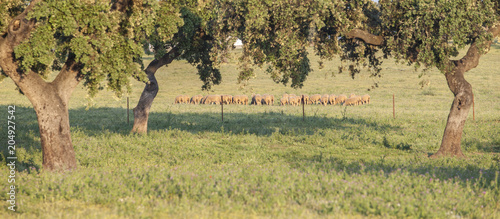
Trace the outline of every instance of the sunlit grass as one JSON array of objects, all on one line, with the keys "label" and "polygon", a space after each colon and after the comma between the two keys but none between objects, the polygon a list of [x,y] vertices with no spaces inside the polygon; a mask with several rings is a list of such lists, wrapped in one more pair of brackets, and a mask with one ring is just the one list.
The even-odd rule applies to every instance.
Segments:
[{"label": "sunlit grass", "polygon": [[[57,218],[61,217],[106,218],[120,217],[143,218],[181,217],[186,218],[245,218],[264,217],[279,218],[302,217],[427,217],[436,218],[473,217],[500,218],[500,85],[497,81],[500,51],[496,48],[483,57],[479,66],[466,74],[475,91],[475,122],[469,114],[461,145],[468,159],[429,159],[427,155],[437,152],[453,97],[442,74],[432,69],[421,78],[412,66],[396,65],[389,60],[385,62],[379,88],[368,91],[375,80],[361,73],[354,81],[346,74],[331,74],[339,67],[336,61],[328,62],[325,69],[313,71],[302,89],[296,90],[276,84],[264,72],[258,71],[256,77],[242,90],[236,82],[237,68],[233,61],[222,66],[223,83],[209,92],[199,90],[201,86],[195,68],[179,60],[156,73],[161,88],[151,110],[148,135],[129,134],[134,118],[127,123],[127,98],[113,98],[113,92],[102,90],[89,106],[84,87],[77,88],[70,101],[70,117],[72,138],[79,166],[78,170],[63,174],[43,172],[40,140],[35,113],[26,98],[15,91],[13,83],[7,78],[0,86],[0,118],[6,118],[8,105],[16,105],[18,172],[16,178],[18,210],[15,214],[7,210],[8,202],[0,203],[0,218],[15,216],[22,218]],[[346,108],[339,106],[305,106],[306,117],[303,121],[302,107],[283,106],[224,106],[224,122],[221,121],[220,105],[173,105],[175,95],[183,94],[272,94],[279,98],[283,93],[308,94],[370,94],[373,104]],[[144,84],[133,82],[133,93],[129,94],[131,109],[136,105]],[[8,170],[4,165],[0,170],[0,186],[7,189]],[[1,126],[0,141],[6,142],[6,126]],[[419,82],[424,79],[431,81],[429,86],[420,89]],[[396,120],[392,116],[393,94],[396,102]],[[7,192],[1,192],[0,199],[7,200]],[[5,162],[5,150],[1,158]]]}]

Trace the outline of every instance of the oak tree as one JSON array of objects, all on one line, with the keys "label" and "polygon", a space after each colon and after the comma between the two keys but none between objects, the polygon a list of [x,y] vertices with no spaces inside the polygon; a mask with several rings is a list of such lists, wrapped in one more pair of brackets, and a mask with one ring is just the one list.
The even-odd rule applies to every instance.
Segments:
[{"label": "oak tree", "polygon": [[[391,57],[400,62],[406,62],[416,67],[437,68],[442,72],[454,97],[439,151],[432,156],[463,156],[461,149],[461,139],[464,126],[472,101],[472,86],[464,79],[464,73],[478,66],[481,55],[489,51],[493,39],[500,34],[500,0],[382,0],[377,3],[370,0],[332,0],[328,1],[312,0],[279,0],[275,1],[261,0],[250,0],[234,1],[228,0],[221,3],[221,7],[225,12],[224,17],[219,24],[226,30],[232,31],[232,35],[241,38],[244,43],[240,77],[240,81],[247,80],[253,76],[252,65],[269,64],[267,70],[275,82],[286,84],[291,80],[291,87],[300,87],[311,70],[307,56],[307,47],[312,44],[317,55],[324,59],[330,59],[338,56],[346,63],[339,70],[347,70],[353,77],[360,72],[360,67],[369,67],[372,76],[379,77],[381,72],[380,66],[383,59]],[[467,49],[467,54],[462,57],[457,57],[459,49]]]},{"label": "oak tree", "polygon": [[[214,1],[204,1],[189,0],[185,1],[172,1],[175,8],[179,9],[182,23],[177,32],[168,38],[160,38],[158,32],[154,31],[145,36],[143,43],[144,48],[151,48],[154,58],[145,69],[148,79],[146,83],[137,105],[134,109],[134,123],[131,133],[146,133],[150,109],[155,98],[159,90],[159,85],[155,75],[158,69],[162,67],[167,67],[172,61],[181,59],[186,61],[196,67],[198,75],[203,82],[202,89],[209,90],[212,86],[221,83],[221,75],[218,68],[234,40],[228,35],[228,31],[221,30],[217,32],[213,27],[213,23],[221,12],[217,10],[218,2]],[[159,27],[163,24],[159,23],[155,25]]]},{"label": "oak tree", "polygon": [[[32,104],[36,113],[40,131],[43,159],[43,168],[47,170],[62,171],[76,168],[77,164],[71,139],[68,106],[72,91],[82,82],[88,89],[88,93],[93,96],[104,86],[113,91],[119,96],[130,90],[129,84],[130,76],[146,81],[146,76],[141,68],[143,51],[142,46],[146,36],[155,33],[160,40],[169,40],[183,23],[179,11],[172,2],[152,0],[91,0],[69,0],[65,1],[49,0],[2,0],[0,4],[0,64],[2,78],[9,77]],[[54,77],[48,77],[53,72],[58,74]]]}]

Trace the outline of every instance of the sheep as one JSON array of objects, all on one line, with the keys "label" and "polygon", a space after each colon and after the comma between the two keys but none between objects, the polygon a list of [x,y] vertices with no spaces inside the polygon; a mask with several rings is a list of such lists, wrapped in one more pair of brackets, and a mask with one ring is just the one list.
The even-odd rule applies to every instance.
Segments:
[{"label": "sheep", "polygon": [[356,97],[351,97],[353,98],[349,98],[344,101],[344,106],[350,106],[357,105],[358,103],[358,98]]},{"label": "sheep", "polygon": [[201,101],[203,97],[202,95],[196,95],[192,97],[190,101],[191,104],[200,104]]},{"label": "sheep", "polygon": [[358,99],[357,100],[357,105],[361,105],[363,103],[362,98],[361,96],[355,96],[354,98]]},{"label": "sheep", "polygon": [[241,100],[242,102],[241,97],[240,95],[236,95],[232,97],[232,103],[237,104],[241,104]]},{"label": "sheep", "polygon": [[244,95],[240,95],[240,97],[242,104],[247,105],[248,105],[249,98],[247,97],[249,96]]},{"label": "sheep", "polygon": [[293,106],[298,106],[301,102],[302,97],[301,96],[297,96],[294,94],[290,94],[289,97],[289,104]]},{"label": "sheep", "polygon": [[209,95],[205,96],[201,99],[200,104],[207,104],[205,103],[208,96]]},{"label": "sheep", "polygon": [[268,105],[272,105],[274,101],[274,96],[273,96],[269,94],[264,94],[262,97],[262,101],[261,99],[262,104]]},{"label": "sheep", "polygon": [[232,95],[222,95],[222,100],[224,104],[230,104],[234,101],[232,101],[233,97]]},{"label": "sheep", "polygon": [[174,104],[187,103],[189,102],[189,96],[185,95],[180,95],[176,97],[174,103]]},{"label": "sheep", "polygon": [[219,95],[209,95],[205,97],[205,99],[204,103],[207,104],[216,104],[216,105],[220,104],[222,100],[221,101],[221,96]]},{"label": "sheep", "polygon": [[289,103],[289,95],[287,94],[283,94],[283,95],[280,100],[280,104],[281,106],[285,105]]},{"label": "sheep", "polygon": [[330,94],[328,100],[329,104],[334,105],[336,104],[336,95],[335,94],[331,94],[331,96]]},{"label": "sheep", "polygon": [[252,99],[251,104],[254,105],[261,105],[262,101],[262,96],[258,94],[254,95],[252,95]]},{"label": "sheep", "polygon": [[323,97],[319,94],[315,94],[315,95],[310,96],[309,101],[310,104],[317,104],[321,102],[321,97]]},{"label": "sheep", "polygon": [[182,95],[178,95],[180,96],[175,97],[174,104],[177,104],[182,102],[182,97],[183,99]]},{"label": "sheep", "polygon": [[288,104],[288,98],[289,98],[287,95],[286,97],[282,97],[280,100],[280,105],[282,106]]},{"label": "sheep", "polygon": [[370,104],[370,96],[366,94],[366,95],[361,96],[362,104]]},{"label": "sheep", "polygon": [[340,95],[336,98],[335,102],[339,104],[343,104],[347,98],[347,96],[345,95]]},{"label": "sheep", "polygon": [[328,94],[324,94],[321,98],[321,102],[325,107],[328,103],[329,99],[329,95]]},{"label": "sheep", "polygon": [[294,106],[298,106],[299,104],[300,98],[296,96],[289,96],[289,101],[290,105]]}]

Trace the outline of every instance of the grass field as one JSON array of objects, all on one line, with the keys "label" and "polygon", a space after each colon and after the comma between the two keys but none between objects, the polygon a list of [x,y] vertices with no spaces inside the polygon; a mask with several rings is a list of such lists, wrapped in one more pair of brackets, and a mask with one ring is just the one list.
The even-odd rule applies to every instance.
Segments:
[{"label": "grass field", "polygon": [[[71,132],[79,167],[76,171],[62,174],[45,172],[42,168],[42,155],[36,115],[26,97],[19,94],[11,80],[6,78],[0,85],[0,142],[7,142],[7,106],[15,104],[17,153],[16,194],[17,212],[7,210],[9,168],[3,164],[0,168],[0,218],[261,218],[375,217],[386,218],[416,217],[437,218],[500,218],[500,85],[499,81],[500,49],[498,43],[481,61],[479,66],[465,75],[473,87],[475,98],[475,122],[470,112],[461,144],[467,159],[444,158],[431,160],[427,157],[438,150],[453,96],[447,86],[444,76],[433,68],[423,76],[411,66],[396,64],[390,60],[385,61],[377,90],[366,91],[375,82],[365,72],[353,80],[346,74],[333,74],[340,64],[336,61],[327,62],[324,69],[318,70],[316,60],[312,58],[315,71],[310,74],[303,88],[298,90],[276,84],[262,71],[242,90],[236,82],[237,75],[236,62],[222,65],[223,83],[209,92],[201,91],[196,69],[183,61],[177,61],[156,73],[161,88],[151,110],[148,135],[129,134],[133,122],[127,123],[127,98],[116,99],[106,88],[91,101],[86,98],[86,90],[81,86],[73,93],[70,103]],[[181,94],[247,94],[275,94],[278,100],[283,93],[308,94],[370,94],[372,104],[345,108],[341,106],[305,106],[306,117],[303,122],[301,107],[283,106],[224,106],[224,122],[221,121],[220,105],[173,105],[174,97]],[[130,109],[136,105],[144,85],[134,81],[130,101]],[[396,119],[392,118],[393,93],[396,105]],[[418,83],[427,79],[431,84],[422,89]],[[2,147],[1,161],[6,162],[6,149]]]}]

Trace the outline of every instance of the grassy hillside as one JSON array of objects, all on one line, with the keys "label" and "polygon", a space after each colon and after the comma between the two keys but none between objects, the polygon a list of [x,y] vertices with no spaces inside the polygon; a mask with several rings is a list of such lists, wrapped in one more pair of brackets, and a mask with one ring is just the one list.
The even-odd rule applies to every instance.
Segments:
[{"label": "grassy hillside", "polygon": [[[412,67],[386,60],[383,67],[383,78],[372,79],[365,71],[354,80],[346,74],[336,74],[339,64],[336,60],[327,62],[324,69],[317,69],[317,58],[311,58],[316,70],[310,74],[302,89],[297,90],[274,83],[262,70],[242,89],[236,82],[238,72],[236,63],[232,61],[222,66],[223,82],[211,91],[203,91],[194,67],[183,61],[177,61],[156,73],[161,88],[151,110],[148,135],[130,135],[133,119],[127,124],[127,98],[117,98],[104,88],[93,101],[86,98],[86,90],[81,86],[74,92],[70,102],[70,118],[73,143],[79,166],[79,170],[63,174],[47,173],[42,170],[42,156],[36,115],[28,100],[17,92],[11,80],[6,78],[0,85],[0,117],[4,125],[0,127],[0,142],[7,142],[7,106],[15,105],[18,170],[16,177],[18,211],[14,214],[7,209],[7,192],[0,192],[0,217],[38,218],[111,218],[120,217],[243,218],[264,217],[275,218],[304,217],[436,217],[440,218],[467,217],[499,218],[500,214],[500,88],[499,80],[500,48],[497,44],[466,77],[473,86],[475,98],[475,122],[469,114],[461,146],[468,159],[429,159],[427,155],[437,152],[453,97],[442,74],[432,68],[423,75]],[[302,107],[284,106],[224,106],[224,122],[221,121],[220,105],[173,105],[175,96],[182,94],[244,94],[249,96],[254,93],[259,94],[270,93],[279,98],[283,93],[306,94],[370,94],[372,104],[352,107],[332,106],[305,106],[306,118],[302,119]],[[144,84],[132,81],[133,92],[129,96],[131,109],[136,105]],[[4,164],[0,169],[0,187],[7,189],[9,170]],[[396,119],[392,118],[393,93],[396,105]],[[421,80],[429,81],[429,85],[421,89]],[[378,88],[368,91],[374,82],[380,83]],[[4,147],[1,162],[6,162]]]}]

